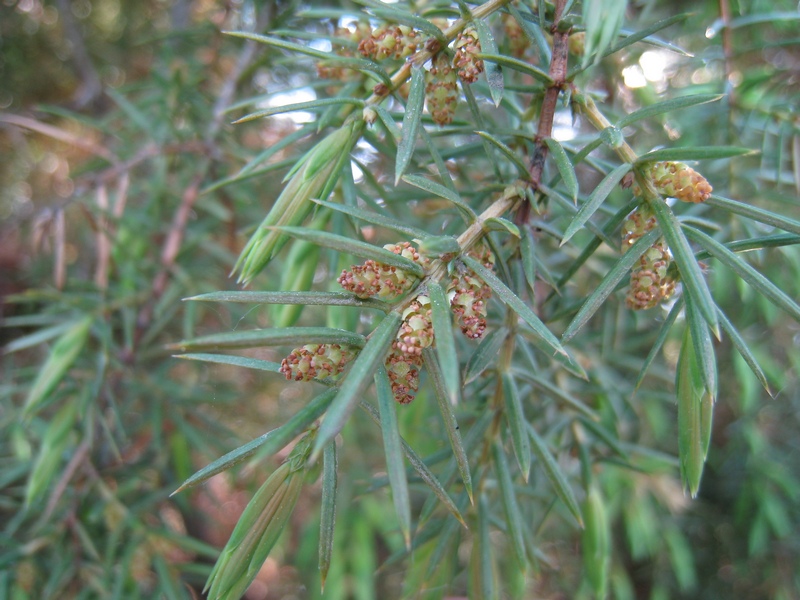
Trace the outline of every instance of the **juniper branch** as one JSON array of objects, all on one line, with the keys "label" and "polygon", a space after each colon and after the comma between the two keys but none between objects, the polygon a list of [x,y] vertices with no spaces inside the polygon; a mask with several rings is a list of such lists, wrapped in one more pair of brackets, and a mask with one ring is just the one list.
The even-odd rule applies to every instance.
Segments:
[{"label": "juniper branch", "polygon": [[[549,72],[552,83],[546,90],[542,105],[537,131],[537,139],[529,170],[532,189],[536,190],[540,185],[548,149],[544,139],[551,137],[555,111],[559,95],[566,82],[568,55],[568,46],[569,30],[563,30],[560,26],[566,0],[556,0],[554,19],[551,31],[553,35],[553,49]],[[531,208],[529,201],[524,201],[521,206],[515,218],[517,224],[524,224],[528,222]]]}]

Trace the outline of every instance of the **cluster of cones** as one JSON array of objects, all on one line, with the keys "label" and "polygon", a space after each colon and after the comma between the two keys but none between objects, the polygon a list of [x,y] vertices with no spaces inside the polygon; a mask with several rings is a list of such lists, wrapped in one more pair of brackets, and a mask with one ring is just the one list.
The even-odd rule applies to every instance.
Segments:
[{"label": "cluster of cones", "polygon": [[[434,344],[434,333],[431,316],[431,303],[428,296],[421,294],[415,297],[404,310],[402,324],[385,360],[385,364],[395,399],[403,405],[412,401],[419,386],[419,375],[423,364],[422,351]],[[373,297],[391,301],[399,298],[410,290],[419,281],[416,276],[397,267],[373,260],[368,260],[361,265],[355,265],[341,274],[338,280],[344,289],[361,298]],[[457,265],[447,290],[451,308],[464,334],[471,339],[481,338],[486,329],[487,302],[491,294],[491,289],[470,270],[462,265]],[[282,361],[281,371],[288,379],[300,381],[338,377],[356,354],[356,350],[334,344],[311,344],[295,349]],[[407,241],[384,246],[389,250],[426,268],[431,262]],[[491,270],[494,265],[494,257],[487,247],[480,245],[469,254]]]}]

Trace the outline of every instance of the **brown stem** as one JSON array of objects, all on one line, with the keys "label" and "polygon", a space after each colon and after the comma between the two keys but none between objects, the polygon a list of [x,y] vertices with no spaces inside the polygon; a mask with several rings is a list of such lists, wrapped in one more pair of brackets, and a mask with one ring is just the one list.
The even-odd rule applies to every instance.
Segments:
[{"label": "brown stem", "polygon": [[108,218],[109,208],[109,203],[107,189],[105,185],[101,185],[97,188],[96,197],[99,215],[96,238],[97,240],[97,264],[95,274],[95,283],[100,290],[105,291],[108,286],[108,271],[111,253],[111,240],[109,234],[109,222]]},{"label": "brown stem", "polygon": [[[472,247],[482,239],[485,234],[484,224],[488,219],[501,217],[515,207],[521,198],[517,195],[512,193],[504,193],[502,197],[498,199],[478,216],[476,220],[457,238],[462,253],[466,254]],[[428,282],[440,282],[447,274],[447,263],[437,258],[431,264],[428,274],[422,281],[417,289],[424,289]],[[392,306],[392,311],[402,313],[415,298],[417,294],[412,294]]]},{"label": "brown stem", "polygon": [[[561,31],[559,27],[566,0],[556,0],[554,19],[551,31],[553,35],[553,51],[549,71],[552,82],[545,92],[540,115],[537,132],[537,140],[529,169],[531,187],[535,190],[540,186],[548,150],[544,140],[551,137],[555,113],[559,95],[566,82],[567,71],[569,31]],[[528,222],[531,209],[530,202],[526,200],[521,205],[516,215],[515,220],[520,226]]]},{"label": "brown stem", "polygon": [[31,130],[73,146],[100,157],[113,163],[117,163],[118,159],[113,153],[101,144],[50,124],[44,123],[35,119],[8,113],[0,113],[0,123],[6,123]]},{"label": "brown stem", "polygon": [[54,257],[54,284],[57,289],[62,290],[66,280],[66,260],[65,256],[66,240],[65,242],[66,232],[64,209],[57,209],[55,215],[55,227],[53,235]]},{"label": "brown stem", "polygon": [[[484,222],[492,218],[498,218],[504,215],[516,205],[520,196],[505,194],[483,211],[478,217],[457,239],[462,252],[465,253],[484,237]],[[431,267],[430,272],[425,281],[439,281],[444,278],[447,272],[446,263],[440,260],[436,260]]]},{"label": "brown stem", "polygon": [[169,276],[182,244],[187,224],[194,205],[199,195],[200,186],[205,176],[205,167],[200,169],[184,192],[179,206],[174,215],[172,224],[163,245],[161,259],[161,269],[154,279],[152,286],[151,300],[141,309],[137,321],[137,329],[136,342],[140,339],[145,329],[151,321],[155,304],[165,290],[169,281]]},{"label": "brown stem", "polygon": [[46,521],[54,511],[76,471],[84,462],[90,449],[89,444],[85,439],[74,452],[52,492],[49,498],[44,512],[41,518],[42,522]]}]

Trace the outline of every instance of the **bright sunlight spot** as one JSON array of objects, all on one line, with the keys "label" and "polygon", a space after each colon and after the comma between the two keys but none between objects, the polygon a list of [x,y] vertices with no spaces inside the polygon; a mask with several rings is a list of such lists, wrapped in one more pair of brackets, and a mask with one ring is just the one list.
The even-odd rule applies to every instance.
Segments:
[{"label": "bright sunlight spot", "polygon": [[655,82],[662,82],[666,80],[666,76],[665,72],[668,65],[668,58],[666,53],[662,51],[652,50],[643,53],[639,60],[644,76],[648,81]]},{"label": "bright sunlight spot", "polygon": [[629,88],[639,88],[647,86],[647,81],[641,68],[639,65],[633,65],[623,69],[622,73],[625,85]]},{"label": "bright sunlight spot", "polygon": [[572,122],[572,113],[568,110],[560,110],[554,116],[554,123],[552,133],[552,137],[559,142],[573,140],[576,136],[576,132]]}]

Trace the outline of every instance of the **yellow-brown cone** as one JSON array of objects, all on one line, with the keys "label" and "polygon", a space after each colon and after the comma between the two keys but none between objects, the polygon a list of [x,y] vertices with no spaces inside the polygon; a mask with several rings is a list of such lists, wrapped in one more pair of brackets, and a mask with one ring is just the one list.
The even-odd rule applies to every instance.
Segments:
[{"label": "yellow-brown cone", "polygon": [[435,123],[441,126],[446,125],[452,122],[457,107],[459,96],[457,82],[457,73],[452,67],[446,53],[440,52],[433,58],[433,66],[426,74],[426,81],[425,96],[427,108]]}]

